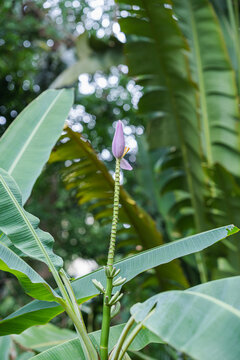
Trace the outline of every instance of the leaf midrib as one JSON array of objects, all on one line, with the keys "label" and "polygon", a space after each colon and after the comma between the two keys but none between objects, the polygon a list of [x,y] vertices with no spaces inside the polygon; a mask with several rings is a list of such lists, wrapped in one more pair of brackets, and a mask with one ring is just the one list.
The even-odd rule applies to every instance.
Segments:
[{"label": "leaf midrib", "polygon": [[212,296],[206,294],[200,293],[196,291],[185,290],[184,293],[185,293],[196,296],[196,297],[200,297],[205,299],[222,307],[228,311],[229,311],[240,318],[240,310],[239,310],[235,308],[231,305],[224,302],[223,301],[216,298]]}]

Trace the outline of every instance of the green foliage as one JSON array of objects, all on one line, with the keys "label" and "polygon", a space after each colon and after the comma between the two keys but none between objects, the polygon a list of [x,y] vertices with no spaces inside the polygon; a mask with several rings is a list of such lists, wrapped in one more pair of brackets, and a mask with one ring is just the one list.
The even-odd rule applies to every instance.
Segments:
[{"label": "green foliage", "polygon": [[202,144],[203,154],[209,166],[211,166],[215,163],[219,163],[232,173],[239,176],[239,163],[240,156],[239,149],[239,128],[237,124],[239,117],[237,90],[234,73],[217,17],[212,8],[211,4],[206,0],[201,2],[193,0],[180,1],[175,0],[173,10],[179,19],[179,24],[188,42],[191,53],[191,62],[192,78],[198,85],[201,114],[200,130],[203,136]]},{"label": "green foliage", "polygon": [[[51,233],[55,240],[54,250],[66,261],[66,266],[78,256],[87,259],[94,258],[100,265],[103,261],[106,242],[109,236],[109,227],[101,227],[101,232],[99,222],[95,221],[94,224],[85,223],[89,215],[87,206],[82,206],[80,211],[73,193],[67,192],[61,179],[61,172],[62,164],[56,163],[51,165],[47,164],[45,170],[40,176],[33,189],[32,194],[26,205],[25,209],[29,212],[37,215],[41,220],[41,227],[44,229],[50,229]],[[51,218],[49,215],[51,212]]]},{"label": "green foliage", "polygon": [[[13,176],[21,190],[23,198],[23,203],[25,203],[31,192],[33,185],[41,172],[44,165],[48,159],[53,146],[61,134],[62,129],[65,121],[73,102],[73,90],[48,90],[42,94],[35,100],[20,114],[1,138],[0,145],[0,166]],[[8,150],[6,155],[5,151],[6,147]]]},{"label": "green foliage", "polygon": [[[154,1],[140,2],[140,10],[132,11],[128,17],[120,20],[121,28],[127,34],[128,40],[125,49],[130,76],[139,76],[139,83],[144,86],[144,93],[139,103],[139,111],[149,120],[147,124],[148,128],[149,142],[152,149],[161,146],[174,146],[180,150],[182,161],[181,165],[184,172],[184,190],[188,195],[194,210],[194,217],[198,231],[202,230],[204,222],[203,184],[204,176],[201,166],[201,149],[199,136],[198,115],[196,111],[197,105],[194,88],[189,72],[189,66],[187,56],[187,46],[177,23],[172,16],[172,11],[164,6],[165,1]],[[121,1],[122,4],[128,1]],[[167,38],[163,35],[167,33]]]},{"label": "green foliage", "polygon": [[[116,268],[121,270],[121,276],[126,278],[126,283],[141,273],[145,271],[178,258],[201,250],[239,231],[239,229],[231,225],[213,230],[180,240],[154,248],[133,256],[126,258],[115,263]],[[56,303],[35,300],[4,319],[0,323],[0,334],[3,335],[21,332],[29,327],[47,323],[64,310]],[[105,286],[105,273],[102,268],[83,277],[79,278],[72,282],[72,286],[79,303],[82,303],[97,295],[98,293],[91,280],[96,279]],[[114,288],[113,292],[118,291],[122,286]],[[28,316],[31,312],[31,317]]]},{"label": "green foliage", "polygon": [[23,260],[10,249],[6,246],[0,242],[0,269],[7,272],[11,273],[16,276],[26,293],[31,296],[37,299],[43,300],[52,301],[56,300],[59,296],[44,280],[40,275],[36,272]]},{"label": "green foliage", "polygon": [[23,208],[21,194],[17,185],[13,178],[4,170],[0,168],[0,201],[1,207],[5,211],[0,213],[0,229],[10,240],[14,246],[28,256],[44,262],[49,266],[50,260],[58,269],[62,267],[62,259],[53,253],[52,247],[54,240],[49,233],[44,232],[38,228],[39,219],[28,213]]},{"label": "green foliage", "polygon": [[[70,346],[74,349],[79,347],[78,346],[79,341],[76,337],[76,333],[72,331],[65,329],[61,329],[51,324],[46,325],[32,328],[25,331],[22,334],[13,336],[14,341],[26,348],[34,350],[38,352],[44,352],[42,356],[43,358],[48,354],[55,354],[55,356],[61,356],[61,352]],[[141,349],[151,342],[155,342],[160,343],[159,338],[152,333],[146,329],[142,329],[134,340],[130,348],[133,351],[137,351]],[[120,324],[122,325],[117,325],[110,328],[110,352],[118,340],[118,339],[125,324]],[[90,336],[96,346],[99,346],[100,342],[100,331],[95,331],[97,332],[90,333]],[[51,349],[48,353],[44,351]]]},{"label": "green foliage", "polygon": [[[148,144],[147,149],[151,162],[155,161],[150,171],[155,173],[152,179],[155,211],[163,216],[168,238],[174,239],[214,227],[223,225],[228,217],[232,218],[239,198],[237,188],[239,181],[239,117],[237,84],[233,66],[237,69],[237,56],[239,35],[234,32],[239,16],[238,7],[234,8],[235,19],[227,19],[232,9],[221,2],[214,2],[217,13],[208,0],[200,1],[190,0],[182,1],[174,0],[172,4],[161,1],[135,1],[119,0],[120,6],[124,9],[137,4],[128,12],[128,16],[120,19],[121,28],[128,35],[125,50],[130,75],[134,76],[143,87],[143,95],[139,103],[139,112],[145,120]],[[207,273],[214,278],[218,272],[212,260],[211,249],[205,259],[210,266]],[[221,256],[231,258],[233,254],[229,250],[221,250]],[[237,51],[229,56],[228,51],[233,48]],[[192,265],[196,268],[196,262],[192,259]],[[139,156],[139,165],[142,166],[142,160]]]},{"label": "green foliage", "polygon": [[[127,35],[125,50],[130,76],[134,77],[143,88],[143,95],[139,103],[138,117],[132,123],[146,125],[147,143],[143,137],[139,142],[140,150],[134,175],[130,174],[128,184],[129,193],[121,188],[120,199],[120,223],[131,228],[122,227],[118,232],[121,245],[140,246],[148,250],[116,262],[116,266],[128,282],[141,273],[155,268],[161,290],[167,288],[182,289],[158,294],[141,304],[136,304],[131,310],[137,323],[129,336],[141,326],[141,330],[129,348],[134,354],[151,342],[165,342],[156,358],[178,359],[180,355],[173,351],[166,354],[168,344],[186,357],[215,360],[223,357],[227,360],[239,358],[239,304],[236,290],[239,286],[239,277],[210,282],[185,290],[189,283],[197,282],[197,267],[202,280],[239,273],[239,244],[225,238],[239,231],[235,226],[225,226],[196,235],[192,234],[228,223],[238,222],[240,188],[239,147],[239,69],[240,61],[239,32],[239,10],[237,2],[184,0],[163,1],[159,0],[119,0],[122,31]],[[84,349],[74,333],[48,325],[37,328],[32,326],[39,324],[45,324],[65,310],[76,325],[81,323],[81,314],[71,291],[71,284],[80,305],[98,294],[91,280],[96,279],[105,286],[106,279],[103,268],[69,283],[65,278],[69,293],[60,301],[64,308],[59,305],[59,290],[54,291],[21,257],[26,256],[49,263],[50,257],[58,269],[62,267],[62,261],[52,252],[53,238],[38,228],[39,220],[23,209],[20,188],[25,203],[60,133],[72,102],[72,90],[48,90],[21,113],[0,140],[0,166],[6,170],[0,170],[0,229],[3,233],[0,239],[0,269],[15,275],[27,293],[37,299],[0,321],[0,347],[6,358],[13,343],[5,335],[26,331],[23,335],[14,336],[14,342],[37,352],[42,351],[35,359],[87,358]],[[74,48],[75,53],[69,67],[54,80],[51,87],[67,86],[77,81],[81,72],[109,71],[111,65],[122,61],[121,48],[115,38],[100,41],[86,33],[79,37],[66,36],[74,21],[79,24],[87,13],[84,2],[71,12],[71,21],[66,1],[58,3],[62,26],[56,27],[53,12],[54,5],[48,10],[48,5],[40,0],[29,1],[22,5],[13,2],[12,17],[8,20],[10,1],[0,5],[2,12],[1,24],[5,24],[6,30],[0,30],[0,45],[7,49],[6,55],[0,57],[0,66],[3,76],[0,83],[11,93],[15,86],[20,96],[16,106],[17,112],[33,95],[34,85],[38,66],[41,78],[43,68],[52,68],[57,76],[63,69],[59,47]],[[94,96],[77,96],[77,103],[84,105],[93,122],[83,128],[83,136],[67,127],[51,156],[52,168],[60,169],[67,190],[77,199],[82,211],[86,210],[93,214],[98,225],[109,224],[112,215],[113,177],[93,149],[97,148],[101,151],[109,148],[111,135],[109,125],[118,115],[128,121],[134,113],[128,114],[108,89],[103,90],[96,87]],[[124,325],[111,328],[110,350],[116,345]],[[50,84],[55,77],[49,73],[40,81],[42,89]],[[30,46],[22,47],[22,40],[31,26]],[[99,348],[100,332],[94,332],[90,336],[95,346]],[[209,250],[202,256],[199,252],[220,240],[224,244]],[[10,100],[6,99],[6,106],[0,106],[0,114],[8,116]],[[153,278],[148,276],[144,285],[152,295]],[[19,351],[16,356],[17,360],[31,357],[33,353]],[[14,42],[19,48],[13,63],[12,51]],[[98,231],[97,241],[104,243],[105,233]],[[71,114],[69,126],[78,124],[78,119]],[[28,86],[20,78],[28,71],[29,75]],[[54,48],[49,50],[44,42],[53,39]],[[48,53],[39,68],[38,55]],[[47,63],[55,56],[55,66]],[[95,119],[103,125],[95,129]],[[89,247],[84,254],[97,251]],[[24,89],[24,104],[19,104]],[[16,64],[19,60],[21,65],[17,74]],[[26,20],[19,32],[22,17]],[[48,341],[60,342],[56,347]],[[122,105],[126,95],[121,93]],[[184,255],[183,261],[175,260]],[[93,140],[91,145],[85,138]],[[103,98],[97,101],[95,95]],[[129,194],[134,194],[137,202]]]},{"label": "green foliage", "polygon": [[22,334],[13,336],[14,341],[26,348],[39,352],[41,352],[58,345],[69,340],[78,338],[75,332],[68,329],[61,329],[56,326],[52,324],[48,324],[46,325],[33,327],[23,332]]},{"label": "green foliage", "polygon": [[[238,341],[240,329],[240,317],[238,297],[235,290],[239,283],[240,277],[233,277],[202,284],[184,291],[174,291],[162,293],[151,298],[142,304],[137,304],[130,310],[137,322],[143,321],[144,326],[176,349],[196,359],[209,359],[213,360],[221,358],[228,359],[235,359],[239,357],[240,349],[238,345]],[[153,309],[152,315],[145,320],[146,316]]]}]

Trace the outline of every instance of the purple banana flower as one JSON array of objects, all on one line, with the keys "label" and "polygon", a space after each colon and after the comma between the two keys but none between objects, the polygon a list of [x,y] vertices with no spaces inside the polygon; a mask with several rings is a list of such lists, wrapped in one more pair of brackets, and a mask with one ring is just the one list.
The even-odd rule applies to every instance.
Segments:
[{"label": "purple banana flower", "polygon": [[130,165],[126,159],[124,159],[125,154],[129,151],[129,148],[126,148],[125,145],[125,141],[123,131],[123,125],[121,121],[119,120],[117,123],[117,125],[114,136],[112,144],[112,152],[115,158],[120,159],[121,159],[120,163],[120,167],[125,170],[132,170],[132,166]]}]

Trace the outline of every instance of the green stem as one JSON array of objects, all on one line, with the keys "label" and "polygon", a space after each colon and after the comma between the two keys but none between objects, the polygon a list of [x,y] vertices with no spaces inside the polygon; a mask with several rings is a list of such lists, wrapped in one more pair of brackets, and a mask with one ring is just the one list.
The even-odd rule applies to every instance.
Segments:
[{"label": "green stem", "polygon": [[152,310],[140,323],[136,325],[136,326],[130,334],[126,340],[123,345],[120,349],[120,354],[118,358],[114,358],[113,360],[122,360],[127,350],[137,335],[143,327],[144,326],[144,322],[153,314],[154,310]]},{"label": "green stem", "polygon": [[61,277],[67,290],[71,300],[71,302],[73,306],[74,311],[79,318],[79,319],[82,323],[84,329],[86,333],[88,333],[87,332],[84,321],[83,320],[81,312],[75,295],[70,282],[63,268],[62,270],[61,268],[60,273]]},{"label": "green stem", "polygon": [[[103,315],[101,335],[100,346],[100,350],[101,360],[107,360],[108,356],[108,345],[110,325],[111,318],[110,315],[111,307],[106,303],[110,300],[112,293],[112,284],[113,280],[111,277],[107,277],[106,291],[104,295],[103,304]],[[111,272],[113,268],[114,255],[115,251],[116,233],[118,220],[119,206],[120,177],[120,159],[116,159],[115,178],[114,198],[113,213],[112,226],[111,233],[109,250],[108,255],[107,266]]]},{"label": "green stem", "polygon": [[91,350],[91,347],[93,347],[92,342],[90,346],[89,345],[90,340],[87,334],[83,329],[81,321],[79,319],[69,306],[66,306],[65,308],[66,312],[73,322],[77,331],[84,354],[87,360],[98,360],[98,357],[95,349]]},{"label": "green stem", "polygon": [[70,297],[70,302],[66,307],[66,311],[73,322],[76,328],[78,333],[80,336],[80,340],[85,354],[88,360],[98,360],[98,356],[96,351],[87,333],[87,331],[85,325],[78,303],[70,282],[64,270],[60,269],[60,274]]},{"label": "green stem", "polygon": [[127,339],[127,340],[121,350],[121,353],[118,359],[118,360],[122,360],[129,346],[130,346],[134,339],[142,328],[143,327],[143,323],[142,322],[138,324],[134,329]]},{"label": "green stem", "polygon": [[110,358],[112,360],[117,360],[119,356],[122,349],[123,344],[134,322],[134,318],[132,315],[126,324],[122,332],[114,350]]}]

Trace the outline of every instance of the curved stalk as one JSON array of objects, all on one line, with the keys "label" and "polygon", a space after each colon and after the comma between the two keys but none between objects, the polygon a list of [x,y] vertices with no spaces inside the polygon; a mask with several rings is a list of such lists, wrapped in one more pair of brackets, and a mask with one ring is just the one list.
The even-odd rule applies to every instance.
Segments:
[{"label": "curved stalk", "polygon": [[129,346],[130,346],[134,339],[142,328],[143,326],[143,322],[142,322],[138,324],[134,329],[127,339],[127,340],[123,347],[122,346],[120,357],[119,355],[118,360],[122,360]]},{"label": "curved stalk", "polygon": [[110,358],[110,360],[117,360],[119,356],[124,342],[134,322],[134,318],[132,315],[129,320],[127,322],[122,332],[114,350]]},{"label": "curved stalk", "polygon": [[85,356],[87,360],[98,360],[98,357],[96,351],[93,347],[92,342],[91,345],[89,344],[90,340],[87,334],[83,329],[81,321],[79,319],[69,306],[66,306],[65,309],[66,312],[73,322],[78,334],[80,342],[82,346],[84,353]]},{"label": "curved stalk", "polygon": [[84,321],[83,322],[82,314],[79,307],[78,303],[70,282],[63,268],[62,270],[61,268],[60,273],[61,277],[64,283],[70,297],[72,305],[73,305],[74,311],[79,318],[79,319],[82,323],[84,329],[86,333],[88,333],[87,332]]},{"label": "curved stalk", "polygon": [[65,309],[69,316],[72,320],[75,326],[79,336],[85,355],[88,360],[98,360],[98,356],[96,350],[93,345],[88,335],[82,316],[79,306],[70,282],[64,270],[60,269],[60,274],[70,297],[70,301],[68,305],[67,305]]},{"label": "curved stalk", "polygon": [[153,314],[154,310],[152,310],[140,323],[136,325],[136,326],[127,338],[126,340],[120,348],[119,346],[119,352],[117,348],[115,349],[118,351],[119,355],[118,357],[115,357],[111,360],[122,360],[127,350],[137,335],[143,327],[144,326],[144,322]]},{"label": "curved stalk", "polygon": [[[108,305],[108,301],[110,300],[112,293],[112,284],[113,280],[112,277],[107,277],[106,291],[104,295],[103,304],[103,315],[101,335],[100,346],[100,350],[101,360],[107,360],[108,356],[108,345],[111,316],[110,317],[111,306]],[[116,233],[118,220],[119,206],[120,177],[120,159],[116,159],[115,178],[114,197],[113,216],[111,233],[109,250],[108,254],[107,267],[111,272],[113,268],[114,255],[115,251]]]}]

